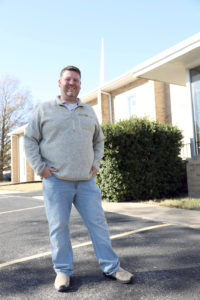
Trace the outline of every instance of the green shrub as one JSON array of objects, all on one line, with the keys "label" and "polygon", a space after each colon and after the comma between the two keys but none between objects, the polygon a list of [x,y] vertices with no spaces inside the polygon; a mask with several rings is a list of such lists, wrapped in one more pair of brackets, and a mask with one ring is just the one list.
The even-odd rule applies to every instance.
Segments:
[{"label": "green shrub", "polygon": [[102,198],[108,201],[117,202],[137,200],[143,200],[176,196],[182,192],[185,181],[185,164],[179,156],[180,150],[182,146],[182,132],[175,127],[168,125],[149,121],[145,119],[132,118],[129,120],[121,121],[115,124],[107,124],[101,125],[106,138],[105,143],[105,154],[101,164],[100,170],[97,176],[97,182],[102,192]]}]

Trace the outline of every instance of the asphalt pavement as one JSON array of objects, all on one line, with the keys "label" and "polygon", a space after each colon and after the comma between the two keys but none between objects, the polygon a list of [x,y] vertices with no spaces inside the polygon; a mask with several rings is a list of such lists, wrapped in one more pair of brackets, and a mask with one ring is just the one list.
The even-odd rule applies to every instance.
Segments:
[{"label": "asphalt pavement", "polygon": [[108,223],[113,247],[120,258],[121,266],[134,273],[136,277],[132,284],[122,284],[103,276],[95,257],[88,233],[75,209],[72,210],[71,221],[71,238],[74,251],[74,275],[72,276],[71,287],[67,293],[58,293],[53,286],[55,274],[52,268],[48,232],[48,226],[45,215],[41,193],[24,194],[20,193],[13,194],[4,192],[0,196],[0,231],[1,235],[0,246],[0,299],[56,299],[125,300],[137,300],[144,299],[150,300],[159,299],[176,300],[181,299],[200,300],[200,240],[199,236],[200,230],[199,212],[176,209],[170,209],[161,207],[130,203],[103,203]]}]

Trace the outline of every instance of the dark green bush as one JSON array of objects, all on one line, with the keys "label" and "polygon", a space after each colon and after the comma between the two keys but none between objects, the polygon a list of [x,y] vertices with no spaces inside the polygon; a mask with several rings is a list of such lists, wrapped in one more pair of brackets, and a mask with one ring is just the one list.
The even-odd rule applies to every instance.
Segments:
[{"label": "dark green bush", "polygon": [[183,190],[185,175],[185,164],[179,156],[180,150],[182,146],[182,132],[175,127],[168,125],[149,121],[145,119],[133,118],[129,120],[121,121],[115,124],[107,124],[101,125],[106,138],[105,143],[105,154],[101,164],[100,170],[97,176],[97,182],[102,192],[102,198],[107,201],[118,202],[137,200],[143,200],[178,196]]}]

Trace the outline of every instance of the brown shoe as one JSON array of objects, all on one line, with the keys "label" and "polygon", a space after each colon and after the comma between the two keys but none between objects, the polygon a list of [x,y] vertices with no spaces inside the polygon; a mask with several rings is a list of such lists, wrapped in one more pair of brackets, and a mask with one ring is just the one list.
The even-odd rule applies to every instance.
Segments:
[{"label": "brown shoe", "polygon": [[62,292],[67,291],[65,290],[69,289],[70,283],[70,277],[67,275],[62,273],[58,273],[55,280],[54,285],[57,291]]},{"label": "brown shoe", "polygon": [[108,275],[108,277],[113,278],[117,280],[122,283],[129,283],[133,280],[134,276],[133,274],[127,271],[120,267],[118,270],[110,275]]}]

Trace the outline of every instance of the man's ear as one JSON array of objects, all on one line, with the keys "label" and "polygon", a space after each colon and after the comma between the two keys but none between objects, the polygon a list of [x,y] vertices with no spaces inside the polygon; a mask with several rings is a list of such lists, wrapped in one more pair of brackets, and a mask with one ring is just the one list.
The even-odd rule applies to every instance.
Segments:
[{"label": "man's ear", "polygon": [[58,81],[58,85],[60,88],[61,83],[60,78]]}]

